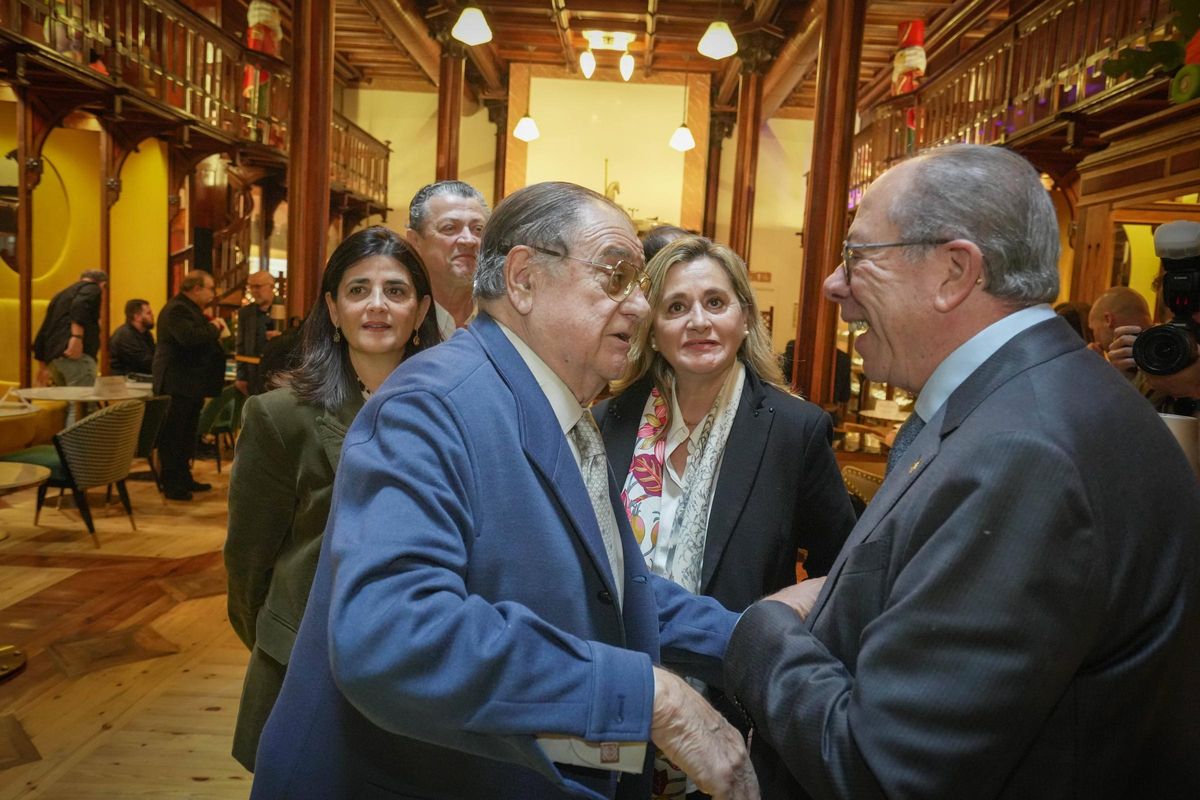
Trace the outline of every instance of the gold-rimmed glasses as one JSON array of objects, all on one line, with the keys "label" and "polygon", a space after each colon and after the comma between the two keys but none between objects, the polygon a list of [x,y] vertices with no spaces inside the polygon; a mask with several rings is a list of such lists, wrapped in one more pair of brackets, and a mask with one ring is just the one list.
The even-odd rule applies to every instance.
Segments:
[{"label": "gold-rimmed glasses", "polygon": [[902,241],[882,243],[872,243],[854,244],[844,241],[842,247],[842,265],[847,286],[851,279],[852,265],[863,258],[861,251],[876,249],[911,246],[932,246],[945,244],[952,240],[940,239],[936,240],[924,240]]},{"label": "gold-rimmed glasses", "polygon": [[559,258],[566,258],[580,262],[607,273],[608,278],[604,286],[606,294],[614,301],[620,303],[630,296],[635,285],[640,288],[644,296],[648,296],[652,284],[646,272],[629,261],[619,260],[614,264],[596,262],[574,256],[567,253],[560,253],[543,247],[531,245],[531,249],[543,254]]}]

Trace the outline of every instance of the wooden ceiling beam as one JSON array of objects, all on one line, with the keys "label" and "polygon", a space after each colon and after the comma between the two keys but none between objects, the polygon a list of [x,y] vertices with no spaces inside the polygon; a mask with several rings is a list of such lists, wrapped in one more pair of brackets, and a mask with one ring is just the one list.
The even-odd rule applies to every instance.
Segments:
[{"label": "wooden ceiling beam", "polygon": [[430,35],[422,17],[413,0],[360,0],[365,10],[376,19],[385,32],[395,39],[418,67],[429,82],[436,87],[439,81],[439,67],[441,47]]},{"label": "wooden ceiling beam", "polygon": [[764,79],[761,123],[765,123],[783,104],[815,67],[819,51],[825,0],[814,0],[808,7],[794,35],[787,41]]},{"label": "wooden ceiling beam", "polygon": [[[740,58],[735,56],[728,59],[723,69],[719,82],[715,105],[726,106],[731,103],[734,92],[737,88],[742,65]],[[751,29],[772,22],[776,15],[779,4],[778,0],[759,0],[755,4],[752,20],[749,26]],[[710,23],[715,18],[709,15]]]}]

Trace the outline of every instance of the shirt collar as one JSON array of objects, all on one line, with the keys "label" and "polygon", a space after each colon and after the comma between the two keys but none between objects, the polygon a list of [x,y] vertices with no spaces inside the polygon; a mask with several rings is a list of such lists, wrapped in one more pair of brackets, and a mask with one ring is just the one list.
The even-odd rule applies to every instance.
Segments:
[{"label": "shirt collar", "polygon": [[508,327],[499,320],[495,320],[500,329],[516,350],[533,375],[549,402],[563,433],[567,434],[586,411],[579,403],[565,382],[521,339]]},{"label": "shirt collar", "polygon": [[980,331],[957,348],[940,363],[922,389],[915,403],[915,410],[923,420],[928,421],[932,419],[952,393],[980,366],[1007,342],[1026,329],[1055,316],[1053,309],[1047,304],[1037,304],[1009,314]]},{"label": "shirt collar", "polygon": [[[698,424],[689,433],[678,404],[677,395],[672,386],[670,402],[670,419],[666,442],[668,454],[684,441],[690,439],[689,452],[698,447],[704,425]],[[716,417],[723,413],[735,396],[739,396],[745,377],[745,370],[740,360],[735,360],[734,365],[728,370],[722,387],[716,399],[712,412]]]}]

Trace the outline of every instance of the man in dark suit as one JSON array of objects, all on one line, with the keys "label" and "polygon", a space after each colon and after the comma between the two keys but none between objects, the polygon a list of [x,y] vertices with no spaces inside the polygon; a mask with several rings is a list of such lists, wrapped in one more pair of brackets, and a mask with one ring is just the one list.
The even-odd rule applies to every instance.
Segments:
[{"label": "man in dark suit", "polygon": [[640,246],[628,216],[604,197],[570,183],[532,185],[511,194],[497,208],[483,237],[475,289],[481,312],[464,332],[405,361],[370,399],[345,436],[321,558],[278,702],[262,735],[256,761],[253,798],[431,797],[464,800],[546,800],[571,797],[647,798],[651,737],[707,790],[722,798],[758,798],[745,746],[735,729],[678,677],[656,665],[660,659],[705,680],[720,680],[720,660],[735,614],[648,572],[621,506],[587,403],[626,367],[630,335],[646,313]]},{"label": "man in dark suit", "polygon": [[[275,279],[269,271],[261,270],[250,275],[246,280],[253,301],[237,310],[238,320],[236,350],[238,356],[262,358],[267,342],[281,335],[282,324],[272,319],[271,310],[276,301],[275,288]],[[250,395],[262,393],[264,388],[261,364],[238,360],[236,367],[236,385],[243,394]]]},{"label": "man in dark suit", "polygon": [[889,169],[868,191],[847,235],[843,262],[825,282],[825,294],[842,306],[842,318],[865,329],[855,340],[868,378],[919,392],[915,415],[897,437],[892,469],[845,545],[808,615],[798,586],[752,606],[737,624],[726,655],[727,686],[813,798],[1193,798],[1200,795],[1200,535],[1200,487],[1163,423],[1119,374],[1101,361],[1048,306],[1058,293],[1058,232],[1054,210],[1036,172],[1023,158],[1001,148],[954,144]]},{"label": "man in dark suit", "polygon": [[190,462],[195,452],[199,417],[205,397],[220,394],[224,372],[224,352],[218,340],[229,331],[221,317],[207,318],[203,310],[214,298],[214,280],[207,271],[194,270],[186,274],[180,286],[180,292],[163,307],[158,318],[159,338],[153,361],[154,394],[169,394],[172,400],[161,430],[158,449],[162,463],[162,479],[165,497],[177,500],[192,500],[192,492],[210,490],[212,485],[195,481],[191,473]]},{"label": "man in dark suit", "polygon": [[109,341],[110,367],[112,375],[123,375],[131,373],[151,374],[155,347],[155,340],[151,332],[154,326],[154,313],[148,300],[134,298],[126,302],[125,311],[126,322],[115,331]]}]

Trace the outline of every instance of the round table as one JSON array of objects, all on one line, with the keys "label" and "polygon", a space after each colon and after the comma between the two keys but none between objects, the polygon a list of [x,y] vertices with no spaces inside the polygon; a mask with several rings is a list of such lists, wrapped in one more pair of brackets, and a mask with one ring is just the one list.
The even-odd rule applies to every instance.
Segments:
[{"label": "round table", "polygon": [[99,390],[94,386],[58,386],[23,388],[14,390],[16,394],[25,400],[56,400],[80,403],[87,402],[103,402],[136,399],[144,399],[150,395],[152,391],[149,384],[127,384],[117,390]]},{"label": "round table", "polygon": [[858,411],[859,415],[870,420],[876,420],[887,423],[900,423],[906,420],[910,415],[912,411],[897,411],[873,409],[874,410]]},{"label": "round table", "polygon": [[[49,479],[51,472],[47,467],[20,462],[0,462],[0,496],[20,490],[37,486]],[[0,680],[21,669],[26,662],[26,656],[18,646],[0,643]],[[0,540],[6,539],[9,535],[7,531],[0,529]]]},{"label": "round table", "polygon": [[[51,472],[48,468],[40,465],[18,462],[0,462],[0,496],[24,489],[38,486],[50,478]],[[0,541],[9,537],[8,532],[0,528]]]}]

